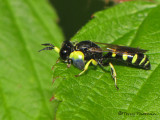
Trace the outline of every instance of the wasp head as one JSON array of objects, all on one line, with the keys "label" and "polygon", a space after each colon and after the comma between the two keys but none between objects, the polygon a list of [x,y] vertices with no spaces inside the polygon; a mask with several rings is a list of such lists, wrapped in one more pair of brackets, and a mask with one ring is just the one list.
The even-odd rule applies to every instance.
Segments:
[{"label": "wasp head", "polygon": [[69,41],[64,41],[61,48],[60,52],[60,56],[65,62],[69,57],[70,53],[73,52],[73,46],[71,42]]}]

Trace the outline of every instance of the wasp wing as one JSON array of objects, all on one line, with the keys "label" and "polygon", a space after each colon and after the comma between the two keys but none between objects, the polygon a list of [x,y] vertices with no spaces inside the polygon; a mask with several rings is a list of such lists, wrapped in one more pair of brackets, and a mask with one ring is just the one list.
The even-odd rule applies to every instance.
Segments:
[{"label": "wasp wing", "polygon": [[101,47],[101,49],[97,48],[91,48],[88,50],[95,52],[107,52],[122,53],[122,54],[125,53],[133,54],[138,53],[144,53],[148,51],[148,50],[141,49],[137,48],[135,48],[124,46],[109,44],[105,43],[93,42],[96,44],[100,44],[104,46],[105,47]]}]

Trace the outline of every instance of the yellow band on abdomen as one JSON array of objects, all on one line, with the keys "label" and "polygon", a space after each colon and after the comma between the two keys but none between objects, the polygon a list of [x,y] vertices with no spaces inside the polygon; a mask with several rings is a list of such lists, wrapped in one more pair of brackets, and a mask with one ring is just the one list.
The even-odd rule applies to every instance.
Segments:
[{"label": "yellow band on abdomen", "polygon": [[116,57],[116,53],[113,52],[112,55],[112,57]]},{"label": "yellow band on abdomen", "polygon": [[133,65],[136,61],[138,57],[138,55],[136,53],[133,57],[132,62]]},{"label": "yellow band on abdomen", "polygon": [[144,62],[146,59],[146,55],[144,55],[144,57],[139,64],[140,66],[143,62],[144,64]]},{"label": "yellow band on abdomen", "polygon": [[128,57],[128,55],[127,54],[123,54],[122,58],[123,58],[124,61],[126,61]]}]

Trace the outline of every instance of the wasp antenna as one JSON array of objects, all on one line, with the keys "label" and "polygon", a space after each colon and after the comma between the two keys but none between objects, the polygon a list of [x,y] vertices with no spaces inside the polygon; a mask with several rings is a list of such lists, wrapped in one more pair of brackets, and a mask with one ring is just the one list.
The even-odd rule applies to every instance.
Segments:
[{"label": "wasp antenna", "polygon": [[38,51],[39,52],[43,51],[44,50],[51,50],[55,48],[51,47],[47,47],[45,48],[44,48]]},{"label": "wasp antenna", "polygon": [[54,47],[55,46],[49,43],[44,43],[46,44],[41,44],[41,45]]}]

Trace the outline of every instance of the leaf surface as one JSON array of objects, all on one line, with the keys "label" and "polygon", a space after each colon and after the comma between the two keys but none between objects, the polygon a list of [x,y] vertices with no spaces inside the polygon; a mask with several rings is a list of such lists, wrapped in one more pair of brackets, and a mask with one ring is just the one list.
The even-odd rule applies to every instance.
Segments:
[{"label": "leaf surface", "polygon": [[1,50],[0,59],[0,67],[1,65],[0,74],[0,119],[3,120],[52,120],[54,117],[54,115],[56,104],[52,104],[49,100],[52,96],[52,79],[51,67],[55,62],[58,56],[52,52],[47,52],[45,51],[40,53],[37,51],[43,48],[40,44],[50,42],[57,46],[60,46],[60,44],[63,40],[63,36],[60,29],[57,25],[57,16],[55,12],[45,0],[0,0],[0,52]]},{"label": "leaf surface", "polygon": [[[106,10],[104,10],[94,14],[95,17],[76,34],[72,39],[72,41],[79,41],[88,40],[105,43],[109,43],[128,46],[135,47],[139,47],[143,49],[150,50],[146,53],[149,57],[152,66],[151,70],[145,70],[126,65],[117,61],[113,63],[117,73],[118,84],[119,88],[118,92],[114,85],[114,81],[112,79],[110,74],[110,70],[105,67],[106,71],[102,70],[98,65],[97,67],[91,66],[89,67],[88,71],[79,77],[73,77],[82,71],[74,67],[68,68],[66,67],[65,63],[60,63],[56,65],[53,74],[54,78],[57,78],[54,83],[54,95],[56,99],[60,101],[56,116],[56,119],[61,120],[101,120],[120,119],[118,120],[127,119],[158,119],[159,117],[160,110],[159,106],[160,100],[159,98],[160,94],[159,86],[160,82],[160,51],[160,21],[160,6],[151,3],[145,2],[127,2]],[[140,114],[151,113],[156,115],[142,115]]]}]

